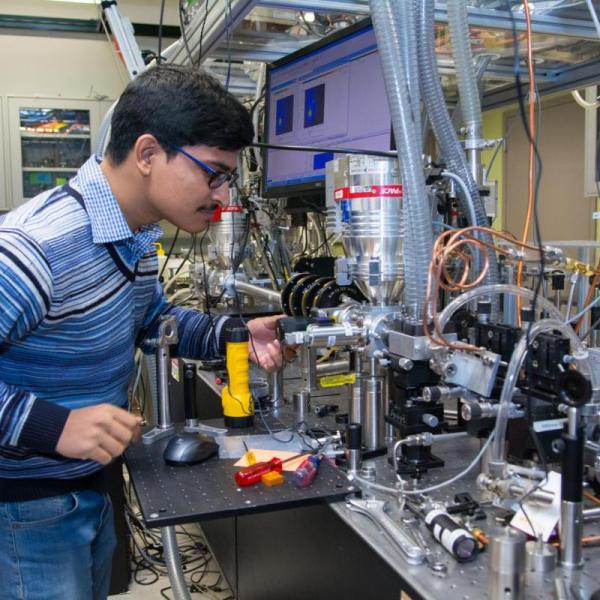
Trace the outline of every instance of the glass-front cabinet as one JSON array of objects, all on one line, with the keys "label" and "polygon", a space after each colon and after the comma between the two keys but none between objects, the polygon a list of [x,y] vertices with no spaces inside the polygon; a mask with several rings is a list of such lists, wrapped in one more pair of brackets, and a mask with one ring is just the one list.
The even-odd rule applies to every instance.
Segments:
[{"label": "glass-front cabinet", "polygon": [[102,107],[98,101],[53,99],[9,98],[9,123],[11,132],[12,189],[13,207],[35,196],[41,192],[66,183],[91,154],[93,147],[93,139],[99,123]]}]

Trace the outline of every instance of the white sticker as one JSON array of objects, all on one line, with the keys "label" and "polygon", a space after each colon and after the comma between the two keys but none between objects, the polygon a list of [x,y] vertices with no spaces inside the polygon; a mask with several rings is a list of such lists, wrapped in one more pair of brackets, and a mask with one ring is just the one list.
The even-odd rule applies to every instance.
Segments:
[{"label": "white sticker", "polygon": [[351,337],[353,334],[352,324],[346,322],[345,321],[344,326],[345,333],[347,337]]},{"label": "white sticker", "polygon": [[379,159],[376,157],[351,157],[349,161],[349,175],[356,175],[376,173],[384,173],[388,167],[387,159],[383,160]]},{"label": "white sticker", "polygon": [[177,359],[171,359],[171,375],[174,380],[178,382],[180,381],[179,368],[179,360]]},{"label": "white sticker", "polygon": [[596,211],[592,213],[592,217],[595,221],[596,220],[600,219],[600,211]]},{"label": "white sticker", "polygon": [[336,336],[332,335],[329,335],[327,339],[327,346],[330,347],[334,346],[336,341]]},{"label": "white sticker", "polygon": [[539,433],[554,430],[562,430],[564,423],[568,420],[565,418],[560,419],[555,419],[535,422],[533,425],[534,430]]}]

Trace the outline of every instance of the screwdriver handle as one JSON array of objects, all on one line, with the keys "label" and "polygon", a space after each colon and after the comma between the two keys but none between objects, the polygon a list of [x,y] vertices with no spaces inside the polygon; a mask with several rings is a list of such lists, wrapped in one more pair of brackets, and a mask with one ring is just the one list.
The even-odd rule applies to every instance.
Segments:
[{"label": "screwdriver handle", "polygon": [[273,458],[270,460],[265,462],[261,462],[242,469],[234,474],[235,480],[239,487],[244,487],[254,485],[260,481],[262,476],[267,473],[273,471],[281,472],[283,469],[281,460],[277,458]]}]

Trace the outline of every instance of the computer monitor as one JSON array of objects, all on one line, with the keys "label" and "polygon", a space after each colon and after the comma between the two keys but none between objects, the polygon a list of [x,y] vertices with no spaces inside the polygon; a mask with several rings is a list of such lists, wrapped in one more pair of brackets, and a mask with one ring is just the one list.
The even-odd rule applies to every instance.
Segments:
[{"label": "computer monitor", "polygon": [[[326,148],[352,148],[369,150],[388,151],[394,147],[390,115],[374,32],[368,19],[321,40],[271,64],[267,70],[266,91],[266,142],[274,144],[312,146]],[[340,155],[325,151],[305,152],[269,149],[265,152],[263,193],[269,197],[300,196],[325,190],[325,163]]]}]

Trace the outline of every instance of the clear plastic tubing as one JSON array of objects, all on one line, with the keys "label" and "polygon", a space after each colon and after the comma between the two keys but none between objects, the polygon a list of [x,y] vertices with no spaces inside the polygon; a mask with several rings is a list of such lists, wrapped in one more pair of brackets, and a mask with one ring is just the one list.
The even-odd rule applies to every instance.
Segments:
[{"label": "clear plastic tubing", "polygon": [[[584,367],[585,374],[590,378],[594,390],[599,389],[600,375],[592,368],[587,350],[572,328],[564,323],[562,314],[555,306],[543,297],[538,296],[536,303],[538,307],[548,312],[551,318],[542,320],[532,325],[528,335],[522,337],[514,351],[510,361],[500,399],[500,408],[496,422],[495,438],[492,450],[491,462],[500,463],[504,461],[505,434],[511,400],[514,393],[518,372],[526,355],[527,345],[538,335],[546,331],[559,330],[570,340],[573,356],[580,365]],[[515,286],[503,284],[496,284],[483,286],[466,292],[451,302],[441,313],[438,320],[441,330],[445,327],[452,315],[460,308],[477,298],[506,293],[512,294],[532,301],[535,295],[533,291]]]},{"label": "clear plastic tubing", "polygon": [[419,92],[409,87],[414,80],[414,74],[409,78],[405,65],[414,61],[408,56],[403,56],[403,48],[410,44],[411,34],[406,29],[411,20],[399,18],[397,0],[370,0],[371,12],[396,139],[405,192],[404,198],[405,232],[408,242],[405,246],[405,303],[414,317],[422,313],[427,286],[428,269],[432,251],[433,239],[430,214],[421,158],[422,152],[421,131],[416,128],[415,113],[418,108]]}]

